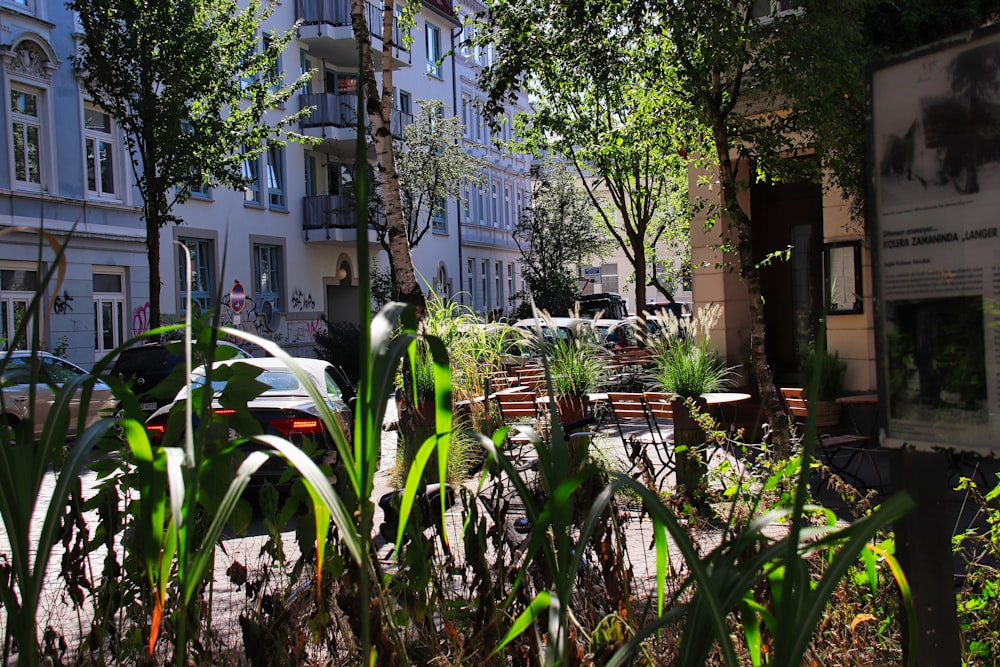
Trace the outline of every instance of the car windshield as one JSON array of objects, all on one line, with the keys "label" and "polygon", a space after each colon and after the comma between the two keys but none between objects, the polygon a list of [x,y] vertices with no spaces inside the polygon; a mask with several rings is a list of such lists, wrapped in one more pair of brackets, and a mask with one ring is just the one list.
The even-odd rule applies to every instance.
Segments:
[{"label": "car windshield", "polygon": [[[290,371],[278,370],[264,370],[255,379],[269,387],[261,395],[306,395],[306,390],[300,384],[297,379]],[[223,391],[227,385],[228,379],[217,379],[213,376],[212,386],[213,392],[217,393]],[[194,386],[204,386],[205,380],[204,375],[196,375],[192,381]]]}]

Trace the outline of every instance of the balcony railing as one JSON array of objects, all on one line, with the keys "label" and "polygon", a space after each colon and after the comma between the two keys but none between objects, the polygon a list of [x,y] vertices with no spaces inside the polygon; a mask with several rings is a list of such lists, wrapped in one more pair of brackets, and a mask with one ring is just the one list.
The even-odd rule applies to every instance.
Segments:
[{"label": "balcony railing", "polygon": [[[301,127],[305,128],[331,126],[344,128],[356,126],[358,99],[357,93],[308,93],[300,95],[300,108],[315,107],[308,116],[301,121]],[[401,136],[405,127],[411,124],[413,119],[413,115],[394,109],[391,115],[391,127],[393,135]],[[365,127],[369,127],[369,120],[366,114],[365,121]]]},{"label": "balcony railing", "polygon": [[[333,26],[352,26],[350,0],[296,0],[296,8],[297,16],[305,25],[318,24],[325,24]],[[371,2],[366,2],[366,21],[373,39],[381,41],[382,8]],[[398,25],[398,18],[393,16],[393,33],[392,42],[394,46],[405,51],[409,50],[403,43],[402,34]]]},{"label": "balcony railing", "polygon": [[[304,208],[303,225],[307,240],[323,240],[317,235],[310,238],[310,232],[317,231],[325,231],[327,240],[331,238],[330,230],[355,230],[357,225],[355,199],[340,195],[317,195],[304,197]],[[380,206],[369,212],[370,219],[384,220],[384,213]],[[369,222],[369,229],[374,229],[374,225]]]}]

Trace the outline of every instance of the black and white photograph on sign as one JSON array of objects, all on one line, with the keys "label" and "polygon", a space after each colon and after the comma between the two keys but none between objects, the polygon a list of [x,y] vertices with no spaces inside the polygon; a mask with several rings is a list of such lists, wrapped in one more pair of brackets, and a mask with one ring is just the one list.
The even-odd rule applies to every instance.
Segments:
[{"label": "black and white photograph on sign", "polygon": [[876,128],[876,166],[878,171],[880,204],[884,210],[939,202],[944,197],[969,198],[983,191],[1000,189],[1000,44],[995,42],[924,60],[906,72],[910,75],[889,90],[882,90],[876,102],[882,108]]},{"label": "black and white photograph on sign", "polygon": [[956,424],[984,423],[988,420],[986,358],[984,339],[983,299],[979,296],[949,298],[889,301],[886,312],[887,336],[889,412],[891,418],[937,422],[948,421]]}]

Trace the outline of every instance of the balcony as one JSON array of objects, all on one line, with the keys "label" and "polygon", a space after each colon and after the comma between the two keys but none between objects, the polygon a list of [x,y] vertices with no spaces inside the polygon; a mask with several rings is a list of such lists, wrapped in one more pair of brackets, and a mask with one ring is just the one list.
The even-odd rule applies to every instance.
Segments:
[{"label": "balcony", "polygon": [[[297,38],[307,45],[310,53],[338,66],[356,68],[358,64],[358,52],[354,37],[350,11],[350,0],[296,0],[296,15],[300,22]],[[372,38],[374,63],[377,70],[382,70],[381,36],[382,8],[370,2],[366,2],[366,19]],[[403,45],[403,36],[394,17],[392,68],[408,67],[411,63],[411,54]]]},{"label": "balcony", "polygon": [[[357,94],[333,93],[307,93],[299,96],[301,108],[314,107],[309,115],[300,121],[300,128],[305,134],[323,139],[328,144],[325,149],[340,153],[353,151],[356,135],[358,98]],[[391,114],[391,128],[393,136],[402,138],[403,130],[413,122],[413,115],[394,109]],[[366,129],[371,124],[366,114],[364,121]]]},{"label": "balcony", "polygon": [[518,248],[510,230],[490,226],[484,223],[477,223],[466,220],[462,222],[462,242],[471,246],[499,248],[518,250]]},{"label": "balcony", "polygon": [[[340,195],[316,195],[304,197],[303,225],[304,239],[308,242],[354,242],[356,238],[356,208],[354,199]],[[374,227],[369,223],[368,232],[368,242],[376,242]],[[385,216],[379,209],[373,213],[377,216]]]}]

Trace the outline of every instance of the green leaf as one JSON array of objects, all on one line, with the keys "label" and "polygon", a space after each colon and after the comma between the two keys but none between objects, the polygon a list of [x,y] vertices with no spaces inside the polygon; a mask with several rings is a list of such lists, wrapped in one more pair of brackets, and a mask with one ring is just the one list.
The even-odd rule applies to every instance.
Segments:
[{"label": "green leaf", "polygon": [[508,644],[519,636],[532,625],[541,614],[549,608],[552,599],[551,594],[547,591],[540,591],[531,602],[527,608],[520,614],[508,632],[500,643],[490,654],[494,655],[500,651]]}]

